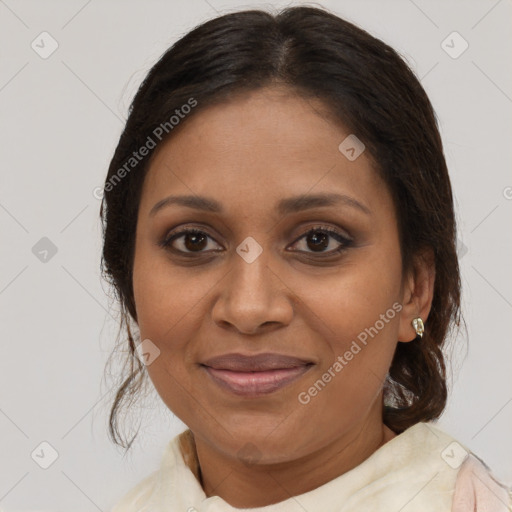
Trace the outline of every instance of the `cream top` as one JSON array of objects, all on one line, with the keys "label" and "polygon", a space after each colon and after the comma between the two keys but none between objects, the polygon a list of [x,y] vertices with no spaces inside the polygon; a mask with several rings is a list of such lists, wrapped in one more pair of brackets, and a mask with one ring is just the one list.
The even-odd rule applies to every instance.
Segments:
[{"label": "cream top", "polygon": [[351,470],[308,492],[268,506],[246,509],[234,508],[218,496],[206,497],[197,476],[197,460],[190,430],[183,432],[168,443],[159,468],[127,493],[121,501],[113,508],[111,512],[236,512],[242,510],[257,512],[354,512],[358,511],[401,512],[512,512],[512,490],[496,480],[488,467],[465,447],[431,423],[420,422],[414,425],[384,444],[363,462]]}]

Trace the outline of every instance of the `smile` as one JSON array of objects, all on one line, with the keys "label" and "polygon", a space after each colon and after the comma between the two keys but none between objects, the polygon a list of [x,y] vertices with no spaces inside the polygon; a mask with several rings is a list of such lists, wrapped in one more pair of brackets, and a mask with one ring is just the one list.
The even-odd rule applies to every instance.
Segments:
[{"label": "smile", "polygon": [[292,383],[306,373],[311,368],[312,364],[307,364],[294,367],[260,371],[237,371],[222,369],[217,369],[210,367],[204,366],[206,371],[213,381],[223,389],[240,396],[251,397],[255,397],[272,393],[277,391]]},{"label": "smile", "polygon": [[264,352],[257,354],[229,353],[216,356],[203,361],[199,364],[207,373],[214,383],[224,390],[236,395],[248,398],[266,395],[277,391],[297,380],[309,370],[315,363],[310,359],[293,355]]}]

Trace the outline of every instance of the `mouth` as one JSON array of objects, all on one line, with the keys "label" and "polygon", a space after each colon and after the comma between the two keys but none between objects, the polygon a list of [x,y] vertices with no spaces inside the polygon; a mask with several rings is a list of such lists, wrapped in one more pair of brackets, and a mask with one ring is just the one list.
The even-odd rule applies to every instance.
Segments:
[{"label": "mouth", "polygon": [[314,363],[304,359],[278,354],[265,353],[252,356],[245,356],[241,354],[228,354],[210,359],[201,364],[212,380],[224,390],[239,396],[250,397],[255,397],[269,394],[277,391],[292,383],[310,370]]}]

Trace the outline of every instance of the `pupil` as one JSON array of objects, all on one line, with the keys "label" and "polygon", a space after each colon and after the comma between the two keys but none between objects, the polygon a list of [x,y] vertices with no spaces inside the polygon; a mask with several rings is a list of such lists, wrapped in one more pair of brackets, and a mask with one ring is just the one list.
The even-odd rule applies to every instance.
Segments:
[{"label": "pupil", "polygon": [[309,247],[314,250],[317,250],[318,248],[323,249],[327,247],[328,245],[328,235],[325,233],[320,232],[316,232],[312,234],[311,234],[309,238],[309,239],[314,241],[314,245],[310,246]]},{"label": "pupil", "polygon": [[[205,242],[207,238],[203,235],[199,234],[187,234],[185,238],[185,245],[188,251],[189,250],[200,250],[204,248],[206,244]],[[189,242],[192,240],[191,244]],[[199,240],[199,243],[196,242]]]}]

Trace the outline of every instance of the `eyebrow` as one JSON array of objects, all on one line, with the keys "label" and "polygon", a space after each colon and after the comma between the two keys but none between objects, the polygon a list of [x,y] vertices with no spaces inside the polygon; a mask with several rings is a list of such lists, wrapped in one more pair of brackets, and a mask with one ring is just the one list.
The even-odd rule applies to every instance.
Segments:
[{"label": "eyebrow", "polygon": [[[319,194],[302,195],[286,198],[279,201],[276,207],[277,214],[285,215],[319,207],[335,206],[341,204],[358,209],[367,215],[371,215],[371,210],[366,206],[352,197],[343,194],[331,193],[317,193]],[[202,196],[190,195],[184,195],[182,196],[169,196],[157,202],[150,211],[149,216],[153,216],[159,211],[166,207],[173,205],[179,205],[193,209],[214,213],[224,213],[223,205],[215,199]]]}]

